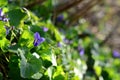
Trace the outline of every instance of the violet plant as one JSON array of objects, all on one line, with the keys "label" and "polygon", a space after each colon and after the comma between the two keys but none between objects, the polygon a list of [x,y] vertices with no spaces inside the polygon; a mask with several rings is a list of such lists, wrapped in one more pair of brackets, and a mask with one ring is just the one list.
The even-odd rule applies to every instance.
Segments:
[{"label": "violet plant", "polygon": [[[95,51],[94,47],[91,44],[95,43],[99,45],[99,42],[97,42],[96,38],[88,36],[82,37],[81,36],[85,32],[80,28],[83,27],[87,30],[86,26],[89,26],[88,23],[80,23],[83,25],[73,26],[70,30],[63,22],[64,29],[65,31],[60,33],[59,29],[61,28],[61,25],[59,28],[54,24],[53,23],[50,18],[53,15],[50,9],[52,4],[51,0],[46,0],[46,2],[42,4],[31,9],[25,8],[21,8],[21,4],[19,7],[19,2],[18,2],[14,0],[9,1],[9,5],[7,1],[8,0],[1,0],[0,2],[0,57],[0,79],[7,80],[70,80],[83,80],[90,77],[90,80],[97,76],[100,79],[112,80],[113,79],[119,80],[119,74],[120,60],[119,62],[120,53],[117,51],[113,51],[112,56],[116,58],[111,57],[110,51],[106,52],[107,49],[103,48],[104,49],[99,48]],[[56,19],[56,21],[60,22],[64,21],[64,19],[63,15],[59,15]],[[93,74],[89,74],[89,72],[85,71],[88,69],[89,71],[93,71]],[[23,6],[28,0],[20,0],[23,1]],[[42,14],[44,14],[46,18],[42,16],[36,16]],[[80,46],[81,43],[84,47],[84,48]],[[61,37],[65,37],[62,41]],[[107,73],[108,77],[105,76]],[[95,54],[91,53],[94,52]],[[12,5],[15,4],[17,5]],[[45,11],[48,10],[47,12]]]},{"label": "violet plant", "polygon": [[33,42],[34,46],[38,46],[40,44],[45,41],[45,38],[41,37],[39,33],[37,32],[35,33],[34,34],[34,44]]}]

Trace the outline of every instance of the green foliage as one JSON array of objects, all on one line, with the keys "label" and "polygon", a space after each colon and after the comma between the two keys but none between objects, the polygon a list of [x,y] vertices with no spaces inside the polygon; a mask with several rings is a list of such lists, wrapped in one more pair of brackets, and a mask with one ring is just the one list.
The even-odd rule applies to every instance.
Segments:
[{"label": "green foliage", "polygon": [[[42,63],[41,59],[39,59],[30,53],[25,52],[24,50],[18,49],[19,52],[21,57],[20,66],[20,71],[21,77],[26,78],[40,78],[41,76],[40,72],[38,71],[40,71],[42,67]],[[26,55],[25,57],[25,53],[27,53]]]},{"label": "green foliage", "polygon": [[[30,31],[24,30],[20,37],[19,41],[17,42],[21,44],[18,44],[22,46],[27,46],[28,48],[32,48],[33,46],[33,40],[34,42],[33,33]],[[27,36],[27,37],[26,38],[26,36]]]},{"label": "green foliage", "polygon": [[16,27],[20,25],[21,21],[25,16],[25,13],[22,12],[21,9],[12,9],[14,10],[10,10],[8,13],[8,17],[10,18],[10,25],[12,26],[16,26]]},{"label": "green foliage", "polygon": [[0,7],[7,5],[7,0],[1,0],[0,3]]},{"label": "green foliage", "polygon": [[[9,65],[10,69],[8,74],[10,78],[12,78],[13,80],[17,80],[15,79],[20,80],[22,79],[20,75],[19,62],[20,58],[16,55],[12,55],[14,56],[11,56],[9,63]],[[15,75],[14,77],[12,76]],[[17,74],[16,75],[16,73],[17,73]]]},{"label": "green foliage", "polygon": [[[105,80],[115,80],[113,79],[119,80],[119,69],[120,65],[119,58],[113,58],[111,52],[111,51],[108,47],[104,46],[100,47],[100,41],[95,38],[94,34],[93,34],[87,30],[87,26],[89,26],[89,22],[85,22],[79,25],[71,27],[67,27],[66,25],[62,24],[62,28],[57,26],[58,25],[52,24],[55,23],[51,20],[52,18],[52,13],[53,7],[52,0],[48,0],[42,4],[40,5],[36,5],[30,9],[23,8],[19,7],[24,5],[29,4],[28,0],[14,0],[10,3],[8,5],[7,0],[0,0],[0,6],[2,9],[7,18],[9,18],[9,21],[4,21],[0,20],[0,80],[4,79],[5,80],[84,80],[97,80],[101,78]],[[39,41],[34,38],[34,34],[37,32],[41,35],[39,36],[45,38],[45,41],[36,46],[35,47],[33,43]],[[81,47],[84,49],[84,53],[82,56],[80,53],[79,47]],[[48,31],[44,32],[43,27],[48,28]],[[31,0],[31,2],[34,1],[35,0]],[[7,29],[4,27],[7,26]],[[5,33],[8,31],[8,34]],[[12,5],[15,4],[17,5]],[[59,45],[57,44],[60,43]]]}]

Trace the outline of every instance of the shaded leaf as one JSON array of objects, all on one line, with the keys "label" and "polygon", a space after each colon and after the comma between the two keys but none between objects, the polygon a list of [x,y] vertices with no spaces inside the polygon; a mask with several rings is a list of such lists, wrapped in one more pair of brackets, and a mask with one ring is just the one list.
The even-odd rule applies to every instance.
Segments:
[{"label": "shaded leaf", "polygon": [[21,20],[25,17],[25,13],[24,13],[19,9],[16,9],[12,10],[8,12],[8,16],[10,19],[10,25],[15,26],[21,25],[20,24]]}]

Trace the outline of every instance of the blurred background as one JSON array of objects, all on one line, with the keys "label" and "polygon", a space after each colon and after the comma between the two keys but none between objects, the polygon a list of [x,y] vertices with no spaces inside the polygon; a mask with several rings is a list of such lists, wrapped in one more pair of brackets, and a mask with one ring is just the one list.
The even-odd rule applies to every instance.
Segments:
[{"label": "blurred background", "polygon": [[89,26],[87,28],[88,30],[94,34],[95,34],[95,35],[98,39],[103,40],[103,43],[101,44],[105,44],[109,46],[110,48],[115,49],[119,51],[120,49],[120,27],[119,23],[120,19],[119,20],[120,16],[120,1],[118,0],[53,0],[53,2],[55,5],[55,11],[54,13],[58,15],[63,13],[67,13],[68,14],[67,18],[69,27],[70,26],[76,24],[80,25],[81,23],[88,22],[89,24]]}]

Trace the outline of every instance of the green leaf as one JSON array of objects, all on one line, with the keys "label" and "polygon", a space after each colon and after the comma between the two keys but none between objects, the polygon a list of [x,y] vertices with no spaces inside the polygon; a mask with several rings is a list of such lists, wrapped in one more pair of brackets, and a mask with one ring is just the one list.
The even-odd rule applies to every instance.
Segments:
[{"label": "green leaf", "polygon": [[30,31],[24,30],[24,31],[21,36],[19,40],[19,44],[22,46],[27,46],[28,48],[32,48],[33,46],[34,37],[32,32]]},{"label": "green leaf", "polygon": [[61,41],[61,36],[58,30],[56,29],[54,29],[55,37],[57,41]]},{"label": "green leaf", "polygon": [[50,80],[52,80],[53,73],[54,71],[54,67],[52,66],[50,66],[45,73],[45,75],[48,75],[49,79]]},{"label": "green leaf", "polygon": [[11,10],[8,12],[8,16],[10,19],[10,25],[12,26],[16,26],[20,25],[21,21],[25,16],[25,13],[22,12],[21,9],[13,9],[15,10]]},{"label": "green leaf", "polygon": [[6,36],[5,32],[6,34],[6,31],[4,27],[4,24],[1,20],[0,22],[0,38],[5,37]]},{"label": "green leaf", "polygon": [[51,49],[47,49],[49,50],[40,50],[39,53],[42,59],[45,60],[51,61]]},{"label": "green leaf", "polygon": [[[13,55],[13,57],[12,55],[9,61],[9,70],[8,74],[11,79],[14,80],[21,80],[20,72],[19,65],[19,59],[20,59],[17,55]],[[14,75],[16,76],[13,76]]]},{"label": "green leaf", "polygon": [[[26,78],[36,78],[36,79],[41,77],[41,74],[39,73],[42,67],[42,63],[41,59],[36,58],[35,56],[30,53],[27,53],[27,56],[26,53],[24,50],[18,49],[18,50],[20,53],[21,58],[20,63],[20,71],[21,77]],[[26,56],[25,57],[25,55],[26,55]]]},{"label": "green leaf", "polygon": [[102,70],[100,66],[95,66],[94,68],[97,75],[98,76],[100,76]]},{"label": "green leaf", "polygon": [[0,7],[3,6],[5,6],[7,4],[7,0],[0,0]]},{"label": "green leaf", "polygon": [[48,70],[48,75],[50,80],[52,79],[53,67],[49,67]]},{"label": "green leaf", "polygon": [[57,66],[56,55],[52,54],[51,56],[52,60],[52,64],[53,66]]},{"label": "green leaf", "polygon": [[43,75],[43,74],[39,72],[35,74],[31,77],[34,79],[40,79]]},{"label": "green leaf", "polygon": [[8,47],[10,44],[10,43],[6,38],[2,38],[4,39],[0,40],[0,46],[3,52],[6,52],[8,48]]},{"label": "green leaf", "polygon": [[3,49],[1,50],[5,52],[7,48],[8,44],[9,46],[9,41],[5,38],[6,34],[5,35],[6,32],[4,27],[4,23],[0,21],[0,48]]},{"label": "green leaf", "polygon": [[80,80],[79,77],[80,76],[75,76],[70,80]]},{"label": "green leaf", "polygon": [[64,74],[65,75],[62,67],[61,66],[57,66],[57,68],[53,76],[53,80],[65,80]]}]

